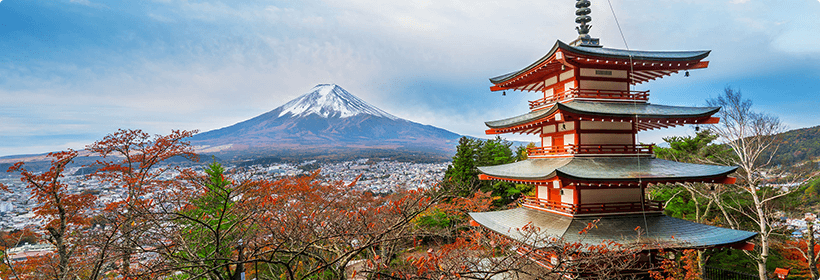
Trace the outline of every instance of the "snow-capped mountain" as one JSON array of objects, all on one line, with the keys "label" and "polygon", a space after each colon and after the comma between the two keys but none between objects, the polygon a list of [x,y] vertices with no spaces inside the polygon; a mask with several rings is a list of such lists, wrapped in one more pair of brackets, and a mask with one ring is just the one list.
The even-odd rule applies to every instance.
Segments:
[{"label": "snow-capped mountain", "polygon": [[383,117],[395,120],[398,118],[373,106],[353,95],[337,85],[333,84],[321,84],[316,86],[309,92],[281,106],[281,111],[277,117],[281,117],[289,114],[293,117],[301,117],[314,114],[327,118],[332,117],[345,118],[364,114]]},{"label": "snow-capped mountain", "polygon": [[191,138],[191,143],[205,150],[218,148],[224,150],[266,150],[270,151],[332,149],[339,151],[358,151],[364,149],[434,151],[440,154],[451,156],[460,135],[433,126],[420,124],[396,117],[362,100],[335,84],[322,84],[316,86],[309,92],[273,110],[248,120],[227,127],[198,134]]}]

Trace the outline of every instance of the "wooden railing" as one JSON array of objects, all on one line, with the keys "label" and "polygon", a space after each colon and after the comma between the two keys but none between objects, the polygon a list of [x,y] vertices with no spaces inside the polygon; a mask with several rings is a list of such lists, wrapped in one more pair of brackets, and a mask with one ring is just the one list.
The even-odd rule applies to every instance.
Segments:
[{"label": "wooden railing", "polygon": [[641,202],[627,202],[609,203],[587,204],[582,204],[578,206],[578,210],[576,213],[580,214],[597,213],[608,213],[629,212],[652,211],[663,211],[663,201],[645,201],[644,207],[641,206]]},{"label": "wooden railing", "polygon": [[521,199],[523,203],[529,205],[547,209],[559,211],[569,213],[574,213],[577,211],[577,207],[575,205],[571,204],[554,201],[551,201],[534,197],[522,197]]},{"label": "wooden railing", "polygon": [[571,88],[571,89],[555,94],[551,96],[532,101],[529,101],[530,109],[534,109],[566,100],[579,98],[600,99],[624,100],[629,101],[648,101],[649,91],[627,91],[605,90],[579,89],[577,88]]},{"label": "wooden railing", "polygon": [[528,205],[546,209],[554,210],[571,214],[585,214],[608,213],[621,213],[630,212],[653,211],[662,211],[664,202],[651,200],[644,202],[644,207],[641,206],[641,202],[628,202],[606,203],[595,203],[579,204],[577,205],[542,199],[534,197],[522,197],[522,203]]},{"label": "wooden railing", "polygon": [[648,145],[643,144],[639,145],[571,145],[542,147],[535,147],[527,148],[528,156],[542,156],[557,155],[580,154],[591,154],[595,155],[616,154],[643,155],[649,155],[653,154],[653,149],[654,145]]}]

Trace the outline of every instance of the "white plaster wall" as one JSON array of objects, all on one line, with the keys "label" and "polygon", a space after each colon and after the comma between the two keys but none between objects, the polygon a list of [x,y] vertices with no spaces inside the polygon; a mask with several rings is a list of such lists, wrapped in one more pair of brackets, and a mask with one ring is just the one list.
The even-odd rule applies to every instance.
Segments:
[{"label": "white plaster wall", "polygon": [[544,95],[545,98],[548,98],[553,96],[554,92],[554,90],[550,88],[550,89],[545,90]]},{"label": "white plaster wall", "polygon": [[574,122],[565,122],[557,124],[559,132],[570,131],[575,129],[574,124]]},{"label": "white plaster wall", "polygon": [[567,134],[569,135],[564,135],[564,146],[572,145],[576,144],[575,141],[575,135],[573,134]]},{"label": "white plaster wall", "polygon": [[573,77],[574,75],[574,70],[569,70],[560,74],[560,80],[563,81]]},{"label": "white plaster wall", "polygon": [[573,192],[575,190],[569,189],[563,189],[563,193],[561,196],[561,202],[566,203],[574,203],[574,197]]},{"label": "white plaster wall", "polygon": [[580,204],[597,203],[605,203],[628,202],[641,202],[641,191],[637,188],[620,188],[616,189],[586,189],[580,190]]},{"label": "white plaster wall", "polygon": [[631,130],[633,125],[629,122],[616,122],[594,121],[581,121],[580,125],[581,129],[590,130]]},{"label": "white plaster wall", "polygon": [[548,137],[542,137],[542,147],[549,147],[553,145],[552,141],[552,137],[550,136],[546,136]]},{"label": "white plaster wall", "polygon": [[633,134],[614,134],[582,133],[580,137],[581,145],[605,145],[609,144],[616,145],[632,145]]},{"label": "white plaster wall", "polygon": [[546,186],[538,186],[538,198],[546,200],[548,199],[548,187]]},{"label": "white plaster wall", "polygon": [[[581,76],[594,77],[603,77],[618,78],[627,79],[627,71],[623,70],[596,69],[590,68],[583,68],[579,70]],[[606,75],[602,73],[611,73],[611,75]],[[601,72],[596,72],[597,71],[603,71]]]},{"label": "white plaster wall", "polygon": [[575,85],[575,81],[570,81],[564,84],[564,91],[567,91],[571,89],[576,87]]},{"label": "white plaster wall", "polygon": [[556,84],[558,81],[558,77],[556,76],[552,76],[554,77],[547,78],[545,81],[545,86],[550,86]]},{"label": "white plaster wall", "polygon": [[580,89],[606,90],[625,91],[629,90],[629,84],[624,82],[600,81],[580,80]]},{"label": "white plaster wall", "polygon": [[547,125],[542,127],[542,133],[545,134],[556,132],[556,128],[555,125]]}]

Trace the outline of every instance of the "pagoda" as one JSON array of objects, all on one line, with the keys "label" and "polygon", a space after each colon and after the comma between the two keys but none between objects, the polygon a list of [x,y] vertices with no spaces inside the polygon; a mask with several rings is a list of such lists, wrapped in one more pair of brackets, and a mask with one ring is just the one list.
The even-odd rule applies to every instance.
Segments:
[{"label": "pagoda", "polygon": [[[689,107],[658,105],[648,102],[649,91],[633,91],[632,86],[678,73],[707,68],[709,51],[637,51],[601,47],[599,39],[590,37],[590,1],[576,0],[576,10],[579,37],[568,44],[558,40],[546,55],[523,69],[490,79],[492,91],[524,91],[537,93],[537,99],[529,102],[529,112],[510,118],[486,122],[488,135],[515,133],[538,136],[540,144],[528,149],[528,159],[510,164],[479,167],[479,179],[535,185],[535,196],[522,198],[520,207],[502,211],[471,213],[472,223],[502,236],[527,243],[525,248],[548,251],[549,245],[528,240],[517,230],[529,225],[550,236],[569,242],[599,244],[604,240],[647,244],[646,250],[727,247],[750,250],[751,244],[747,243],[756,233],[715,227],[670,217],[663,214],[663,202],[646,200],[645,190],[648,185],[687,182],[731,184],[736,180],[730,176],[738,167],[682,163],[654,158],[653,145],[638,143],[637,132],[685,125],[716,124],[720,120],[712,116],[719,111],[720,107]],[[582,234],[581,230],[594,221],[597,227]],[[636,228],[642,231],[640,238],[627,238],[637,237]]]}]

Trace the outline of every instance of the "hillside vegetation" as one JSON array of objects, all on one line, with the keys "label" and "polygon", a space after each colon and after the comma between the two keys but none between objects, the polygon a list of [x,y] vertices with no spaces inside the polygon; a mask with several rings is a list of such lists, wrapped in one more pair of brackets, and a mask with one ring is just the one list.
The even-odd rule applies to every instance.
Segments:
[{"label": "hillside vegetation", "polygon": [[794,165],[808,160],[815,161],[820,157],[820,126],[814,126],[814,127],[791,130],[780,134],[777,141],[780,142],[780,146],[774,158],[774,163],[780,165]]}]

